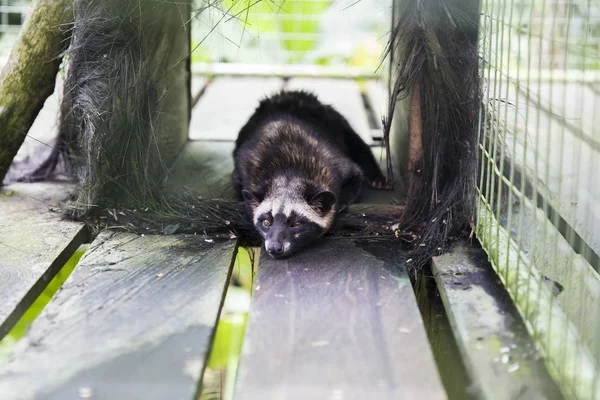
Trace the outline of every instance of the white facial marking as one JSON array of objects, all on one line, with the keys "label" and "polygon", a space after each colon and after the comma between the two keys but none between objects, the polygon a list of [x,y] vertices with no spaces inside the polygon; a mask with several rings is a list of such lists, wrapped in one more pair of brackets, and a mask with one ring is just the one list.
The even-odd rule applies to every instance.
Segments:
[{"label": "white facial marking", "polygon": [[283,248],[284,252],[287,252],[291,245],[291,243],[286,241],[284,241],[283,244]]},{"label": "white facial marking", "polygon": [[314,209],[310,207],[300,194],[303,189],[303,182],[299,179],[289,179],[284,176],[278,176],[274,178],[273,183],[264,200],[254,209],[253,218],[254,225],[258,223],[258,217],[269,212],[274,216],[280,213],[284,214],[288,219],[294,213],[309,220],[324,229],[328,228],[332,221],[335,214],[335,206],[329,213],[324,216],[320,216]]}]

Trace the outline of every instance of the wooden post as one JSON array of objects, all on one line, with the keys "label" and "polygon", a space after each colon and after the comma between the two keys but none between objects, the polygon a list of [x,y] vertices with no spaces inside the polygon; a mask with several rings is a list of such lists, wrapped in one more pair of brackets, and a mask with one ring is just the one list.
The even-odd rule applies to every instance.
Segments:
[{"label": "wooden post", "polygon": [[[160,106],[160,111],[164,117],[160,119],[159,136],[159,144],[161,157],[167,167],[171,166],[183,148],[189,136],[189,125],[191,113],[190,74],[190,58],[191,0],[183,0],[175,2],[159,2],[147,1],[146,8],[156,15],[156,19],[150,17],[147,29],[153,29],[152,24],[158,21],[165,24],[166,36],[154,55],[154,61],[157,65],[157,76],[160,77],[157,84],[158,93],[163,93]],[[167,53],[170,60],[165,63],[163,59]]]},{"label": "wooden post", "polygon": [[55,81],[61,60],[61,53],[67,41],[68,25],[72,19],[70,8],[72,0],[36,0],[32,13],[23,26],[17,42],[12,51],[8,62],[0,75],[0,185],[14,158],[45,101],[54,91]]}]

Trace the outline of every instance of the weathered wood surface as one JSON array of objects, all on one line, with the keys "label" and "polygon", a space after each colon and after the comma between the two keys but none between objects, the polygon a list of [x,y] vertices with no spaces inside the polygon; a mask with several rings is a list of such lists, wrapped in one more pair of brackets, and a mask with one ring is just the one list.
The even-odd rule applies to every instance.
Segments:
[{"label": "weathered wood surface", "polygon": [[210,242],[199,236],[143,236],[105,231],[99,235],[62,288],[36,320],[27,334],[16,346],[6,364],[0,367],[0,391],[3,399],[69,399],[92,394],[94,399],[193,399],[204,367],[235,252],[235,242]]},{"label": "weathered wood surface", "polygon": [[259,399],[379,399],[437,399],[446,398],[432,355],[411,285],[396,246],[381,242],[363,243],[340,239],[327,241],[323,244],[284,260],[271,260],[265,255],[261,258],[254,284],[253,297],[236,385],[236,400]]},{"label": "weathered wood surface", "polygon": [[63,29],[72,19],[73,13],[68,11],[72,5],[71,0],[37,0],[32,12],[25,21],[7,64],[3,67],[0,77],[0,143],[0,185],[3,180],[28,131],[48,96],[53,93],[56,75],[62,58],[61,53],[68,42],[66,39],[69,29]]},{"label": "weathered wood surface", "polygon": [[323,103],[330,104],[348,120],[350,124],[363,139],[368,144],[373,144],[373,140],[367,114],[358,84],[352,80],[299,78],[294,78],[289,80],[286,85],[286,90],[299,90],[303,89],[315,93]]},{"label": "weathered wood surface", "polygon": [[160,125],[157,129],[159,136],[158,141],[161,157],[168,166],[172,165],[188,140],[192,102],[191,96],[190,35],[188,22],[191,18],[191,0],[181,0],[176,2],[165,2],[143,1],[138,4],[141,10],[140,19],[143,23],[142,29],[152,33],[156,32],[156,24],[162,24],[165,28],[160,43],[151,43],[154,47],[150,56],[156,70],[156,92],[161,94],[159,112],[163,115],[159,120]]},{"label": "weathered wood surface", "polygon": [[457,247],[451,252],[433,259],[432,268],[447,315],[472,384],[471,392],[479,399],[562,399],[559,389],[550,376],[541,357],[518,312],[508,294],[489,263],[482,249],[466,243]]},{"label": "weathered wood surface", "polygon": [[5,336],[35,300],[68,259],[87,238],[87,231],[82,224],[64,220],[60,214],[50,210],[57,202],[63,200],[69,196],[72,185],[55,183],[38,183],[34,184],[15,184],[0,188],[0,339]]},{"label": "weathered wood surface", "polygon": [[174,192],[186,188],[196,195],[207,199],[214,198],[232,200],[236,199],[233,188],[231,176],[233,169],[233,155],[234,143],[217,141],[189,141],[186,145],[175,166],[169,181],[169,190]]},{"label": "weathered wood surface", "polygon": [[190,140],[219,140],[234,141],[237,137],[239,131],[252,114],[262,98],[276,92],[282,88],[284,82],[278,78],[243,78],[221,77],[211,82],[194,108],[192,112],[190,135]]}]

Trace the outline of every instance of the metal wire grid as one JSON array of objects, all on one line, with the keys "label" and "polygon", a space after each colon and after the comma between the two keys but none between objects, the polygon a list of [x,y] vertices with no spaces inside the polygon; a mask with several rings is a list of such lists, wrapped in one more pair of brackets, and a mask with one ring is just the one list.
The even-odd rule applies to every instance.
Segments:
[{"label": "metal wire grid", "polygon": [[252,71],[265,75],[276,75],[286,66],[288,70],[301,72],[304,67],[314,70],[316,74],[335,75],[347,77],[380,75],[386,68],[378,68],[389,35],[392,0],[276,0],[196,0],[193,18],[193,44],[195,48],[192,59],[194,70],[202,72],[213,71],[230,73]]},{"label": "metal wire grid", "polygon": [[479,185],[479,205],[476,218],[478,235],[493,264],[527,323],[564,395],[569,398],[600,399],[600,277],[598,273],[600,198],[598,173],[600,169],[600,8],[590,0],[567,1],[527,0],[482,0],[480,51],[484,92],[480,118],[481,175]]}]

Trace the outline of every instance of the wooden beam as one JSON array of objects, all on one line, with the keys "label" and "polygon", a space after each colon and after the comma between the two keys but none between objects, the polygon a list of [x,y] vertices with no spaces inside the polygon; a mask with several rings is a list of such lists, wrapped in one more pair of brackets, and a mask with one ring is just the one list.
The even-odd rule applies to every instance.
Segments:
[{"label": "wooden beam", "polygon": [[284,260],[273,260],[264,254],[261,258],[253,289],[253,297],[236,385],[235,400],[266,399],[397,399],[405,398],[441,399],[446,398],[431,351],[410,281],[395,244],[339,239],[327,240],[321,245]]},{"label": "wooden beam", "polygon": [[63,287],[35,321],[25,337],[18,342],[8,360],[0,371],[0,392],[7,398],[63,399],[90,396],[101,399],[193,399],[206,362],[235,253],[235,241],[217,243],[199,236],[143,236],[105,231],[99,235]]},{"label": "wooden beam", "polygon": [[27,310],[80,245],[88,239],[87,230],[83,224],[65,220],[61,214],[50,211],[52,207],[69,196],[73,188],[71,184],[47,183],[15,184],[0,188],[0,274],[0,340],[7,334]]},{"label": "wooden beam", "polygon": [[562,399],[560,391],[548,373],[543,360],[524,323],[508,294],[489,263],[483,249],[465,243],[456,247],[452,252],[433,258],[432,268],[447,315],[472,384],[473,395],[481,399],[506,399],[525,398]]}]

